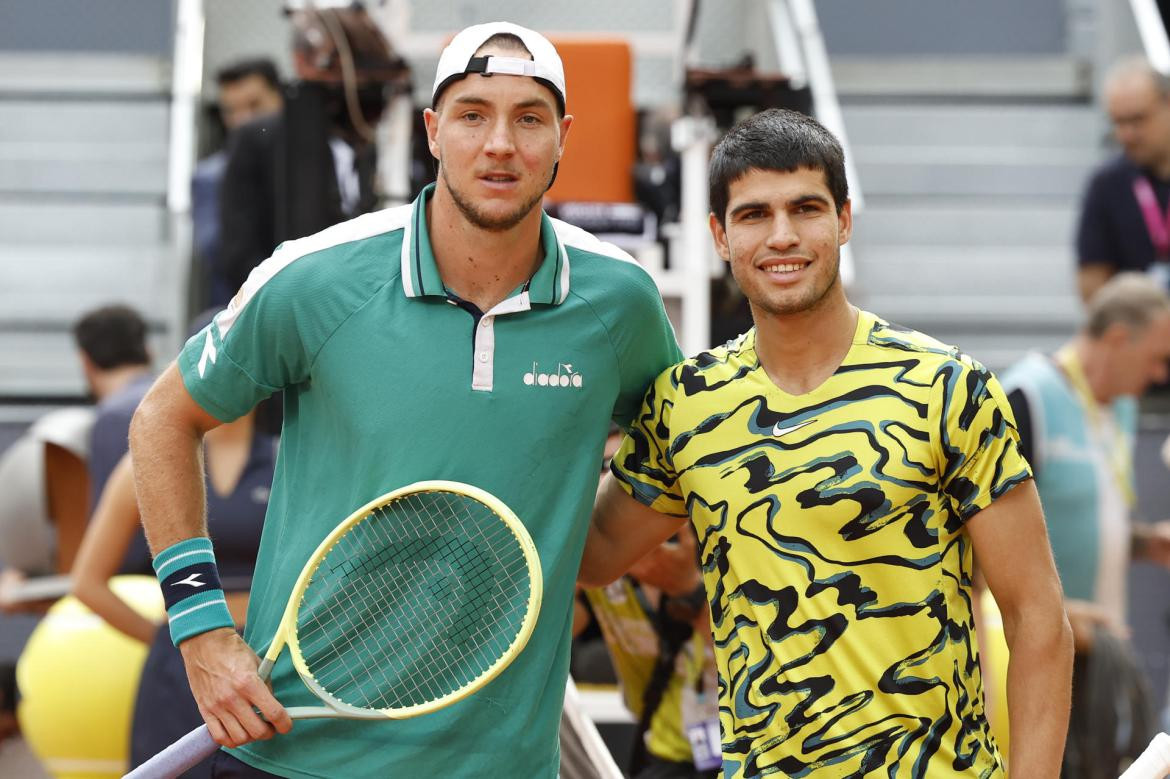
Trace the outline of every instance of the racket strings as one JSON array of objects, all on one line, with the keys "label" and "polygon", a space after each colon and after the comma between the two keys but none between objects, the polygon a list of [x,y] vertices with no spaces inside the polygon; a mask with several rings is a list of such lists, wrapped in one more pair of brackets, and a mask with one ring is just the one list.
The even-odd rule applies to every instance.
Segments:
[{"label": "racket strings", "polygon": [[302,657],[319,686],[344,703],[370,709],[403,708],[442,698],[480,678],[509,650],[525,619],[531,594],[528,565],[522,546],[510,529],[489,507],[467,496],[439,491],[408,495],[376,509],[341,537],[314,573],[298,611],[297,634]]}]

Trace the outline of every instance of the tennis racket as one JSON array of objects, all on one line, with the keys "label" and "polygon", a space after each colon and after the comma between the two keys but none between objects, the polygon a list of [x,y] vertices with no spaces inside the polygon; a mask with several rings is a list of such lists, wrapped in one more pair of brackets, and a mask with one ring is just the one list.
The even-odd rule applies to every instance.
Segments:
[{"label": "tennis racket", "polygon": [[[541,603],[543,581],[537,550],[522,523],[498,498],[474,486],[448,481],[422,481],[391,492],[354,511],[323,540],[300,573],[271,643],[257,671],[266,682],[281,651],[287,646],[295,669],[305,685],[326,705],[288,708],[290,718],[402,719],[429,713],[467,697],[496,677],[523,649],[533,629]],[[205,724],[128,774],[123,779],[170,779],[218,750]]]},{"label": "tennis racket", "polygon": [[1122,775],[1121,779],[1164,779],[1170,772],[1170,736],[1165,733],[1158,733],[1143,752]]}]

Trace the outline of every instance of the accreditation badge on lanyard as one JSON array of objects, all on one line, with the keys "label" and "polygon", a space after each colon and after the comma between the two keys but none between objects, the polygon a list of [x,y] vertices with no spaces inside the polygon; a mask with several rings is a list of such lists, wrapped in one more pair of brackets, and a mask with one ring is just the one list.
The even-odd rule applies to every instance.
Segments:
[{"label": "accreditation badge on lanyard", "polygon": [[1146,176],[1138,176],[1133,183],[1133,189],[1155,253],[1154,261],[1148,270],[1149,275],[1155,279],[1164,289],[1170,290],[1170,213],[1162,214],[1152,184]]}]

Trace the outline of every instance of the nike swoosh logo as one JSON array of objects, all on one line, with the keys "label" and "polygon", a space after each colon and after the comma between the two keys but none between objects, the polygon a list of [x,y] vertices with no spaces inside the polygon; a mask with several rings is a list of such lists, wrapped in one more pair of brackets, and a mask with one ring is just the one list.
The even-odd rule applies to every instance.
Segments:
[{"label": "nike swoosh logo", "polygon": [[799,429],[817,420],[811,419],[791,426],[783,427],[778,423],[773,427],[772,435],[776,437],[781,437],[789,433]]}]

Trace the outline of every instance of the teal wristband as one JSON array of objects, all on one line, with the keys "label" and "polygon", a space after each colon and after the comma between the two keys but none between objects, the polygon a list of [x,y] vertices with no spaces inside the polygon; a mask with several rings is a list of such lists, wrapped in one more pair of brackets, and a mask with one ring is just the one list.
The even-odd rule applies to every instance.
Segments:
[{"label": "teal wristband", "polygon": [[221,627],[234,628],[234,622],[228,609],[220,581],[211,542],[207,537],[196,537],[179,542],[160,552],[152,563],[164,597],[172,642],[176,647],[184,640]]}]

